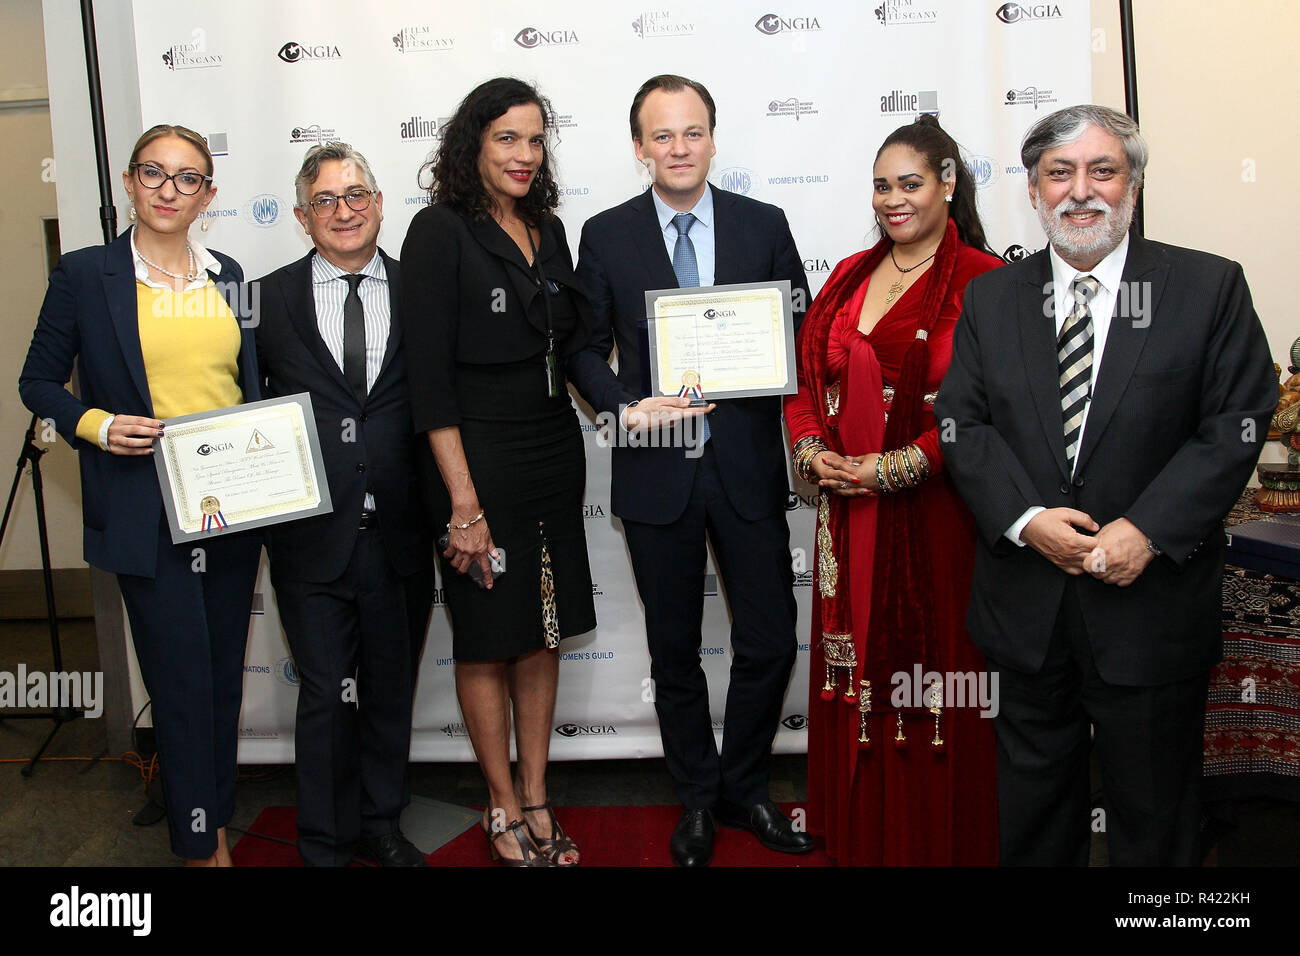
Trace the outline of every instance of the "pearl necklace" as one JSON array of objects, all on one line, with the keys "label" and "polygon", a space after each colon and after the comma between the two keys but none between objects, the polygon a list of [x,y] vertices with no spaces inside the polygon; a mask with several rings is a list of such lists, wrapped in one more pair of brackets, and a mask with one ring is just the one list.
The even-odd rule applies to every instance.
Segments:
[{"label": "pearl necklace", "polygon": [[180,279],[190,282],[198,278],[199,274],[196,268],[196,260],[191,246],[187,241],[186,245],[189,264],[189,274],[177,274],[164,268],[147,258],[137,247],[136,253],[144,263],[162,274],[175,279]]}]

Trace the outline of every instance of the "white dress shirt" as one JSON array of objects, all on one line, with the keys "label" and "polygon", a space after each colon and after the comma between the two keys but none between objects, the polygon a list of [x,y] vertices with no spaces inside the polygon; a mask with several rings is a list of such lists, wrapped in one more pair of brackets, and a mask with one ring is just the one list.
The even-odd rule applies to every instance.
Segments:
[{"label": "white dress shirt", "polygon": [[[389,336],[391,316],[391,303],[385,266],[378,250],[360,273],[367,277],[358,284],[358,293],[363,306],[366,346],[366,391],[373,387],[381,368]],[[318,328],[324,342],[341,370],[344,362],[344,306],[350,285],[340,277],[349,274],[318,253],[312,259],[312,281]],[[367,491],[364,501],[365,511],[373,511],[375,506],[374,496]]]},{"label": "white dress shirt", "polygon": [[[715,282],[715,246],[714,211],[711,188],[706,184],[702,197],[689,212],[697,218],[688,235],[694,247],[700,286],[712,286]],[[678,237],[678,231],[672,220],[680,211],[671,208],[660,198],[652,186],[650,190],[663,235],[669,260],[672,261]]]},{"label": "white dress shirt", "polygon": [[[1129,238],[1127,232],[1120,243],[1089,272],[1081,272],[1063,260],[1053,246],[1048,249],[1052,273],[1056,339],[1057,339],[1073,305],[1071,290],[1073,282],[1080,276],[1091,275],[1099,284],[1096,294],[1088,301],[1093,325],[1093,354],[1089,392],[1085,403],[1078,447],[1082,451],[1088,416],[1102,360],[1129,245]],[[1023,529],[1034,516],[1046,509],[1042,506],[1032,506],[1003,534],[1018,546],[1025,546],[1020,536]],[[1064,421],[1060,425],[1064,433]]]}]

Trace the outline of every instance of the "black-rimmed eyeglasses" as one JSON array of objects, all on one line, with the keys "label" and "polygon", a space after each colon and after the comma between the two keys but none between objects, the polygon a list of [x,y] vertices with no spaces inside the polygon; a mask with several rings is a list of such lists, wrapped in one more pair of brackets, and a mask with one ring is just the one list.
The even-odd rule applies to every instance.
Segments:
[{"label": "black-rimmed eyeglasses", "polygon": [[149,163],[133,163],[131,166],[139,183],[146,188],[157,189],[170,179],[178,193],[185,195],[194,195],[202,189],[205,183],[212,183],[212,177],[190,170],[184,170],[172,175],[166,174],[161,168]]},{"label": "black-rimmed eyeglasses", "polygon": [[342,196],[323,195],[307,202],[317,216],[323,218],[328,216],[334,212],[341,198],[353,212],[360,212],[365,210],[369,207],[373,193],[369,189],[359,188],[350,190]]}]

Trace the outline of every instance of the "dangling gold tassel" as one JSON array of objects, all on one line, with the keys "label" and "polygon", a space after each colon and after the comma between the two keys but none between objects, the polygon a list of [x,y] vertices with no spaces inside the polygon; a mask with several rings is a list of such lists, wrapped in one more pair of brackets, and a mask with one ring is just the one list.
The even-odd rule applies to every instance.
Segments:
[{"label": "dangling gold tassel", "polygon": [[945,750],[945,743],[940,734],[940,723],[942,695],[942,685],[937,682],[930,689],[929,693],[931,705],[929,709],[934,716],[935,725],[934,738],[931,742],[932,748],[936,754],[942,754]]},{"label": "dangling gold tassel", "polygon": [[894,739],[894,744],[897,749],[901,750],[906,749],[908,745],[908,741],[903,732],[903,725],[901,711],[896,715],[896,735]]},{"label": "dangling gold tassel", "polygon": [[871,742],[868,729],[868,720],[871,710],[871,682],[865,679],[860,682],[862,689],[859,706],[860,732],[858,740],[860,750],[867,750],[871,748]]}]

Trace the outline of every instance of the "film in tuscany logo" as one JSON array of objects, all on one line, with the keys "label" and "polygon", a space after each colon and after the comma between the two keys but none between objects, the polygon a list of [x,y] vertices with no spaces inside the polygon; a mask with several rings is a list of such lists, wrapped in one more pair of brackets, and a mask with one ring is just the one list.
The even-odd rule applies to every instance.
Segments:
[{"label": "film in tuscany logo", "polygon": [[995,12],[996,18],[1005,24],[1011,24],[1036,20],[1063,18],[1060,4],[1044,3],[1025,3],[1007,2],[998,7]]},{"label": "film in tuscany logo", "polygon": [[189,41],[172,45],[160,57],[169,71],[219,68],[224,64],[221,54],[209,48],[206,36],[206,31],[202,28],[195,28],[191,33],[191,37]]},{"label": "film in tuscany logo", "polygon": [[775,35],[785,32],[810,32],[822,30],[817,17],[804,16],[784,17],[774,13],[768,13],[759,18],[754,25],[759,32],[766,35]]},{"label": "film in tuscany logo", "polygon": [[679,17],[671,10],[644,11],[631,24],[632,30],[641,39],[665,37],[675,37],[693,35],[695,31],[695,24]]},{"label": "film in tuscany logo", "polygon": [[922,8],[913,0],[886,0],[874,8],[874,13],[880,24],[885,26],[934,23],[938,17],[938,10],[931,8]]},{"label": "film in tuscany logo", "polygon": [[525,49],[536,49],[557,46],[573,45],[580,42],[576,32],[568,28],[540,29],[529,26],[518,31],[513,40],[519,46]]},{"label": "film in tuscany logo", "polygon": [[403,54],[411,53],[448,51],[454,49],[454,38],[447,36],[435,36],[428,25],[402,27],[392,38],[396,52]]},{"label": "film in tuscany logo", "polygon": [[292,64],[303,62],[333,60],[342,58],[341,50],[336,44],[304,44],[294,41],[290,41],[283,44],[277,53],[277,57],[283,62]]}]

